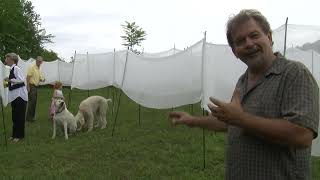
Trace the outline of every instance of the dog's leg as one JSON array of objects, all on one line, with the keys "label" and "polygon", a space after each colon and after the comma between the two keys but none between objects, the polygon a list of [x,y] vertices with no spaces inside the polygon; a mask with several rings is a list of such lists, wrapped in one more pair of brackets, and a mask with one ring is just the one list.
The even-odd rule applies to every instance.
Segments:
[{"label": "dog's leg", "polygon": [[102,129],[106,128],[107,124],[106,117],[107,112],[106,114],[108,108],[108,104],[106,103],[109,101],[105,101],[100,105],[98,115],[99,113],[100,128]]},{"label": "dog's leg", "polygon": [[56,133],[56,122],[53,118],[53,132],[52,139],[55,139]]},{"label": "dog's leg", "polygon": [[107,124],[106,116],[106,112],[105,111],[100,114],[101,124],[101,129],[102,129],[106,128]]},{"label": "dog's leg", "polygon": [[65,139],[68,140],[68,132],[67,123],[66,120],[63,124],[64,128]]},{"label": "dog's leg", "polygon": [[87,123],[88,127],[88,131],[86,132],[88,132],[92,131],[93,127],[94,116],[93,112],[88,112],[87,116],[88,114],[88,119]]},{"label": "dog's leg", "polygon": [[101,117],[97,114],[96,113],[97,121],[97,122],[95,126],[93,127],[97,128],[100,127],[101,123]]}]

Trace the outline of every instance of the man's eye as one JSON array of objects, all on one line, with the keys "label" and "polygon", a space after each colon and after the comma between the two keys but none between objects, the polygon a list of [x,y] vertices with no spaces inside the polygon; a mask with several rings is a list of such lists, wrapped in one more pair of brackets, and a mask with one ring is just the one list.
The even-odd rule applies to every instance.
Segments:
[{"label": "man's eye", "polygon": [[238,39],[240,40],[236,40],[235,43],[236,46],[239,46],[243,44],[245,40],[243,39]]},{"label": "man's eye", "polygon": [[260,37],[259,33],[253,33],[249,36],[252,38],[259,38]]}]

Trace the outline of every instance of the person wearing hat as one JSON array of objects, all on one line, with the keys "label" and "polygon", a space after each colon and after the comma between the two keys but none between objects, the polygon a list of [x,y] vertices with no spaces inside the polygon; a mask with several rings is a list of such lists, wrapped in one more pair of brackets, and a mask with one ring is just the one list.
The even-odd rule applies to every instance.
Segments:
[{"label": "person wearing hat", "polygon": [[31,66],[28,70],[27,75],[27,81],[28,99],[29,97],[27,112],[26,120],[30,122],[36,121],[35,120],[35,113],[37,101],[37,88],[40,82],[44,82],[45,80],[40,69],[40,65],[42,64],[43,60],[44,59],[40,56],[39,55],[36,59],[36,63]]},{"label": "person wearing hat", "polygon": [[10,138],[13,142],[17,142],[24,138],[25,134],[25,117],[27,102],[28,101],[27,90],[24,82],[25,78],[20,67],[17,66],[18,60],[19,60],[18,56],[14,53],[8,53],[5,57],[5,61],[6,65],[10,66],[10,72],[9,77],[3,79],[7,82],[9,90],[8,93],[8,102],[11,103],[12,109],[12,119],[13,123],[12,134]]}]

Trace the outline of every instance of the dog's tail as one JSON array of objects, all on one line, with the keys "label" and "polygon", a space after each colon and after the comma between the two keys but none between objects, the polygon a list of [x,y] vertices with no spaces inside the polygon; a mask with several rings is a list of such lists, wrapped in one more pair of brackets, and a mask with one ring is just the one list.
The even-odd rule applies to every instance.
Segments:
[{"label": "dog's tail", "polygon": [[106,99],[107,104],[108,103],[111,103],[112,101],[112,99],[108,98],[110,99]]},{"label": "dog's tail", "polygon": [[103,104],[106,104],[104,105],[106,109],[109,109],[109,103],[113,102],[112,101],[112,99],[108,98],[110,99],[103,98]]}]

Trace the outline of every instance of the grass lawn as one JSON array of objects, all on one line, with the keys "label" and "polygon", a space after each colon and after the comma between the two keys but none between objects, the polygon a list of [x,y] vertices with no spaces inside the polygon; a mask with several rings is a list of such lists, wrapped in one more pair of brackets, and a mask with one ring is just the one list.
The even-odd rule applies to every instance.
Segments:
[{"label": "grass lawn", "polygon": [[[24,141],[17,144],[9,143],[7,153],[4,148],[3,126],[1,122],[0,179],[211,179],[224,179],[224,134],[214,133],[205,131],[206,150],[205,169],[203,159],[203,131],[199,129],[192,129],[183,126],[172,128],[168,122],[167,115],[172,109],[156,110],[141,107],[141,124],[139,120],[138,105],[123,95],[115,131],[113,138],[111,134],[114,117],[111,112],[107,115],[108,126],[105,130],[95,129],[90,133],[81,132],[74,136],[70,136],[67,142],[60,132],[55,140],[51,140],[52,126],[48,114],[52,90],[48,88],[41,88],[38,92],[37,122],[26,124],[26,137]],[[80,101],[87,97],[88,91],[73,90],[71,104],[68,109],[75,115]],[[313,158],[313,179],[320,179],[320,158]],[[11,132],[11,109],[9,105],[5,110],[5,119],[8,138]],[[113,97],[111,88],[89,91],[89,95],[101,95],[105,97]],[[198,105],[194,105],[194,114],[203,114]],[[176,109],[191,112],[191,106],[185,106]],[[67,103],[69,90],[65,88],[64,93]]]}]

